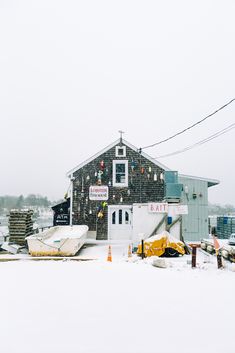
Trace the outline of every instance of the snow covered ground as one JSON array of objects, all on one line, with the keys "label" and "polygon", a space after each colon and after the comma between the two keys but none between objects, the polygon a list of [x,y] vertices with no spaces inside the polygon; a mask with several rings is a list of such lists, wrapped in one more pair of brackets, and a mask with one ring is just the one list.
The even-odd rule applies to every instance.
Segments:
[{"label": "snow covered ground", "polygon": [[235,346],[233,332],[235,277],[234,266],[229,264],[225,270],[217,270],[214,261],[204,264],[205,255],[198,256],[198,269],[192,270],[189,263],[189,256],[167,261],[169,268],[161,269],[151,266],[151,260],[136,260],[135,256],[127,263],[127,245],[113,244],[113,263],[106,262],[107,244],[100,245],[87,247],[81,255],[99,258],[95,261],[78,262],[68,261],[42,261],[38,262],[28,261],[0,262],[1,289],[0,293],[1,305],[0,325],[1,343],[1,352],[8,353],[76,352],[83,353],[199,353],[235,353]]},{"label": "snow covered ground", "polygon": [[0,235],[6,235],[8,232],[8,226],[1,226],[0,224]]},{"label": "snow covered ground", "polygon": [[0,226],[0,244],[2,244],[4,240],[4,236],[8,233],[8,227],[6,226]]}]

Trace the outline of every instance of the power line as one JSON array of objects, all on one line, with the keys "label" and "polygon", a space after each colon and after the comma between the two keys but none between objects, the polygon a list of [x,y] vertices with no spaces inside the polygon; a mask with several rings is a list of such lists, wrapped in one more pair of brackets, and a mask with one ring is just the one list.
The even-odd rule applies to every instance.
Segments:
[{"label": "power line", "polygon": [[214,115],[229,105],[234,101],[235,101],[235,98],[234,98],[216,110],[202,119],[198,121],[192,125],[184,129],[169,137],[153,144],[146,146],[142,148],[141,149],[141,150],[145,149],[150,148],[168,141],[174,138],[175,137],[180,135],[198,125]]},{"label": "power line", "polygon": [[156,157],[157,158],[161,158],[175,155],[181,153],[182,153],[191,149],[195,147],[199,146],[212,140],[226,133],[235,128],[235,123],[233,124],[222,130],[221,130],[214,134],[194,144],[184,148],[184,149],[179,150],[171,153]]},{"label": "power line", "polygon": [[212,135],[192,145],[186,147],[180,150],[178,150],[174,152],[156,157],[155,159],[157,159],[171,156],[185,152],[196,147],[206,143],[226,133],[235,128],[235,123],[234,123]]}]

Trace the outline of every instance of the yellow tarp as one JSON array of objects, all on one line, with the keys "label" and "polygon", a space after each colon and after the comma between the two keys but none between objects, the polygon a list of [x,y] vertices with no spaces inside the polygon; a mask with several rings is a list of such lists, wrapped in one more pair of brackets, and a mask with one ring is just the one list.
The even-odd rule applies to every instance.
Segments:
[{"label": "yellow tarp", "polygon": [[[176,250],[179,254],[183,255],[185,254],[184,243],[177,239],[167,232],[166,231],[162,233],[151,237],[144,240],[144,252],[146,257],[155,256],[160,256],[164,254],[167,248],[170,248]],[[137,254],[141,254],[142,252],[142,247],[140,243],[138,246]]]}]

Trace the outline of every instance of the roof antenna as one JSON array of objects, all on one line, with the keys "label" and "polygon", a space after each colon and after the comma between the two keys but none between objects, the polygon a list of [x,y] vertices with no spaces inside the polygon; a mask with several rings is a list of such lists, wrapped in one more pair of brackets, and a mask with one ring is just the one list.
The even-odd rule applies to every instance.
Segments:
[{"label": "roof antenna", "polygon": [[122,146],[122,136],[125,132],[121,130],[117,131],[120,133],[120,143]]}]

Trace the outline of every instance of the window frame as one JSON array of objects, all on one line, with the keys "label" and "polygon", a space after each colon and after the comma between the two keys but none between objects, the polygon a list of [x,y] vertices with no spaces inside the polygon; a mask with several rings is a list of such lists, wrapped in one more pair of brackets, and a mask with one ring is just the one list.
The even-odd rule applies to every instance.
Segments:
[{"label": "window frame", "polygon": [[[113,160],[113,187],[128,187],[128,160]],[[119,164],[124,164],[125,166],[125,183],[117,183],[116,180],[116,165]]]},{"label": "window frame", "polygon": [[[126,146],[116,146],[116,150],[115,155],[117,157],[123,158],[121,157],[126,157]],[[123,150],[123,154],[120,154],[118,153],[120,148],[121,149]]]}]

